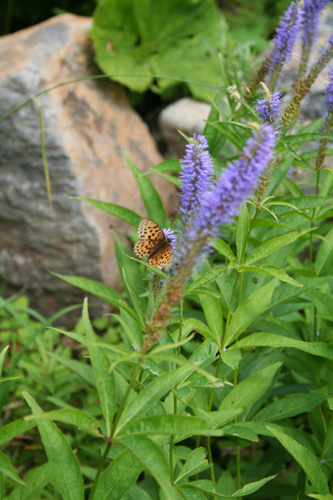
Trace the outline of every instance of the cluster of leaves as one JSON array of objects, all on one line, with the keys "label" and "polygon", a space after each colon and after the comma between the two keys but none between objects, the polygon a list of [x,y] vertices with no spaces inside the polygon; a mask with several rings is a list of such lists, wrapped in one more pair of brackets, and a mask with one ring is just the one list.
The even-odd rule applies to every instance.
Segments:
[{"label": "cluster of leaves", "polygon": [[[119,82],[136,92],[143,92],[150,88],[153,92],[164,93],[184,81],[193,96],[202,100],[208,100],[220,86],[221,81],[225,81],[223,60],[226,56],[230,62],[237,59],[237,67],[241,67],[243,73],[248,74],[254,46],[262,48],[268,44],[263,38],[255,39],[245,29],[246,38],[237,43],[229,32],[227,24],[219,13],[215,0],[165,0],[158,2],[151,0],[128,0],[120,2],[116,0],[105,0],[98,3],[93,17],[94,22],[91,34],[99,67],[114,80]],[[229,67],[232,73],[237,72],[236,67]]]}]

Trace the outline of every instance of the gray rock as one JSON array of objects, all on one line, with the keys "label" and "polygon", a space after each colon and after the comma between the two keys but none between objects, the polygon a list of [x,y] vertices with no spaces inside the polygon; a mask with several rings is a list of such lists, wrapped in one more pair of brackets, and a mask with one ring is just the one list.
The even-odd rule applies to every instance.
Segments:
[{"label": "gray rock", "polygon": [[[39,97],[43,112],[47,160],[49,165],[52,192],[53,210],[48,206],[42,157],[38,108],[35,102],[31,102],[12,115],[0,125],[1,136],[0,153],[0,264],[11,292],[26,286],[34,307],[48,315],[67,305],[82,301],[82,293],[51,275],[48,270],[102,281],[116,289],[120,283],[114,251],[114,242],[109,230],[110,223],[125,242],[129,226],[89,205],[68,197],[79,195],[125,206],[144,216],[145,212],[136,183],[121,153],[125,153],[136,165],[145,170],[163,161],[145,124],[131,107],[122,88],[106,79],[83,81],[60,87]],[[91,24],[91,19],[70,15],[61,15],[41,24],[0,39],[0,116],[38,92],[63,82],[98,74],[88,34]],[[160,177],[152,178],[167,208],[172,211],[176,204],[175,189]]]},{"label": "gray rock", "polygon": [[163,137],[167,143],[169,151],[167,156],[182,158],[184,155],[186,142],[184,138],[180,135],[179,130],[189,137],[192,137],[194,133],[200,134],[204,131],[205,123],[209,115],[211,106],[206,103],[197,101],[190,98],[182,98],[166,107],[160,114],[159,119],[160,129]]}]

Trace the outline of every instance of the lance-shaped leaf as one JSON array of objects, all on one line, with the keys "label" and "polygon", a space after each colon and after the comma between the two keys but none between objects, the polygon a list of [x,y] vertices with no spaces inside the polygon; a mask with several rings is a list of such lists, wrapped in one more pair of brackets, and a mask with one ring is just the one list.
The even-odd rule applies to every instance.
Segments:
[{"label": "lance-shaped leaf", "polygon": [[114,379],[113,373],[109,373],[110,364],[103,347],[96,345],[98,343],[99,339],[94,332],[89,319],[88,310],[88,303],[87,298],[84,301],[82,318],[88,343],[88,349],[92,365],[96,385],[100,400],[101,407],[106,424],[107,434],[109,437],[111,430],[113,417],[116,410],[116,399]]}]

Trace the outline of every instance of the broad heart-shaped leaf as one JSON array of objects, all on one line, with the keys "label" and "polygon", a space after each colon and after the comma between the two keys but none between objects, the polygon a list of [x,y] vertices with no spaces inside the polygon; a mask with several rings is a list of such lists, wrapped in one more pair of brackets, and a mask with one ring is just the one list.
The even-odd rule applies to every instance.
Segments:
[{"label": "broad heart-shaped leaf", "polygon": [[94,332],[89,319],[88,312],[88,301],[85,297],[82,316],[85,331],[88,342],[88,349],[94,374],[95,381],[100,401],[101,407],[106,424],[107,434],[109,436],[111,432],[111,428],[114,414],[116,410],[116,397],[114,379],[113,373],[109,373],[110,364],[107,356],[103,348],[97,345],[99,338]]},{"label": "broad heart-shaped leaf", "polygon": [[36,426],[36,422],[31,420],[32,421],[24,421],[23,419],[19,419],[9,423],[0,428],[0,445],[6,444],[8,442],[17,437]]},{"label": "broad heart-shaped leaf", "polygon": [[296,441],[287,434],[283,432],[283,428],[273,424],[271,425],[266,425],[266,427],[288,452],[292,455],[296,462],[301,466],[312,485],[319,494],[329,494],[329,489],[327,483],[327,479],[323,472],[318,458],[311,453],[307,448]]},{"label": "broad heart-shaped leaf", "polygon": [[123,436],[114,441],[123,445],[140,461],[145,471],[147,471],[156,481],[160,486],[164,494],[166,500],[180,500],[178,495],[174,488],[170,484],[170,475],[169,466],[160,448],[151,440],[145,436]]},{"label": "broad heart-shaped leaf", "polygon": [[71,197],[71,199],[78,199],[88,203],[93,206],[122,220],[135,227],[137,227],[140,222],[142,217],[131,210],[123,207],[119,205],[103,202],[89,198],[79,196],[75,197]]},{"label": "broad heart-shaped leaf", "polygon": [[333,345],[320,342],[306,342],[275,334],[267,333],[254,333],[235,343],[228,349],[238,349],[252,347],[264,347],[264,346],[277,348],[284,347],[289,347],[297,349],[313,355],[322,357],[333,361]]},{"label": "broad heart-shaped leaf", "polygon": [[270,239],[266,241],[256,248],[253,251],[246,260],[245,265],[248,266],[262,259],[275,252],[281,248],[285,246],[290,244],[302,236],[309,232],[314,230],[314,228],[308,228],[297,231],[293,231]]},{"label": "broad heart-shaped leaf", "polygon": [[9,459],[4,453],[0,452],[0,471],[4,476],[8,477],[18,484],[23,485],[25,484],[23,480],[19,477],[15,469],[11,463]]},{"label": "broad heart-shaped leaf", "polygon": [[125,435],[137,435],[141,434],[144,435],[161,434],[208,435],[222,436],[223,432],[209,428],[205,420],[198,418],[189,416],[177,415],[154,415],[156,416],[147,417],[140,419],[131,422],[122,429],[120,438]]},{"label": "broad heart-shaped leaf", "polygon": [[53,480],[53,472],[52,467],[50,463],[46,463],[39,467],[33,469],[25,475],[24,480],[25,485],[19,485],[14,488],[12,492],[8,498],[8,500],[32,500],[37,498],[41,498],[39,495],[41,489],[45,487],[47,484]]},{"label": "broad heart-shaped leaf", "polygon": [[[220,84],[222,75],[217,53],[220,48],[220,26],[218,12],[213,0],[203,0],[196,2],[189,0],[164,0],[160,3],[153,0],[105,0],[97,5],[94,15],[94,26],[90,33],[94,43],[98,64],[105,73],[135,91],[142,92],[151,86],[155,77],[159,88],[163,90],[187,79],[192,92],[197,98],[206,99],[210,88],[216,89]],[[197,81],[199,85],[192,83]]]},{"label": "broad heart-shaped leaf", "polygon": [[267,390],[270,386],[277,372],[281,367],[281,363],[277,362],[272,364],[257,372],[250,375],[234,387],[223,400],[218,410],[229,410],[243,408],[247,408],[258,400]]},{"label": "broad heart-shaped leaf", "polygon": [[164,229],[166,225],[166,217],[163,205],[159,195],[155,188],[151,182],[148,178],[142,175],[142,171],[124,154],[125,159],[133,174],[138,185],[141,195],[144,204],[149,218],[154,221],[158,224]]},{"label": "broad heart-shaped leaf", "polygon": [[144,467],[135,456],[129,451],[125,451],[111,462],[102,473],[98,482],[94,497],[99,500],[118,500],[122,498],[128,490],[135,482]]},{"label": "broad heart-shaped leaf", "polygon": [[321,244],[318,250],[315,263],[315,268],[317,275],[325,274],[329,274],[333,266],[333,227],[324,238],[325,238]]},{"label": "broad heart-shaped leaf", "polygon": [[[61,495],[64,500],[79,500],[84,498],[84,488],[82,476],[77,460],[65,437],[56,425],[52,422],[40,419],[37,423],[39,432],[49,461],[52,467],[55,480]],[[23,395],[31,409],[33,414],[41,414],[42,410],[33,398],[25,391]]]},{"label": "broad heart-shaped leaf", "polygon": [[264,408],[255,415],[251,420],[265,422],[271,422],[287,418],[304,413],[309,412],[315,408],[326,399],[326,395],[312,392],[313,393],[299,393],[301,394],[294,393],[273,402]]},{"label": "broad heart-shaped leaf", "polygon": [[120,434],[121,429],[131,421],[140,416],[144,416],[144,413],[161,397],[183,379],[185,375],[191,371],[190,365],[185,367],[181,367],[173,371],[164,374],[156,378],[138,393],[137,397],[130,402],[125,408],[120,418],[115,432],[115,436]]},{"label": "broad heart-shaped leaf", "polygon": [[235,339],[259,316],[267,309],[270,303],[271,297],[277,282],[277,279],[273,279],[270,283],[257,290],[249,297],[247,301],[239,306],[233,314],[227,331],[224,340],[224,347],[227,347]]}]

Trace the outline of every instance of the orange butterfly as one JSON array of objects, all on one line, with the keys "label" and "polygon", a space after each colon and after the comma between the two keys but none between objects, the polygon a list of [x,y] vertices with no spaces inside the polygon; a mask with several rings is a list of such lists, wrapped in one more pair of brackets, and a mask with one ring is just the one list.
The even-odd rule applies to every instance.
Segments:
[{"label": "orange butterfly", "polygon": [[174,255],[172,246],[170,244],[171,240],[166,237],[160,226],[150,219],[142,219],[138,227],[138,235],[141,241],[138,241],[134,246],[133,250],[135,255],[140,258],[146,256],[148,256],[147,262],[152,265],[160,269],[166,268],[171,266],[173,261]]}]

